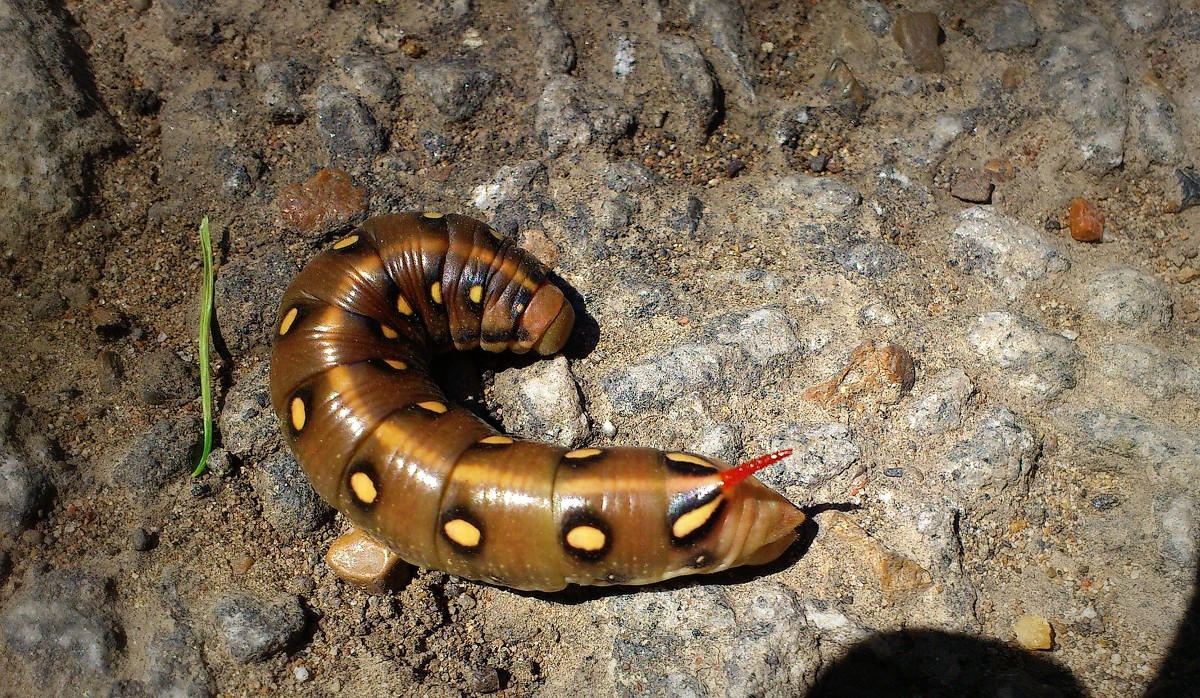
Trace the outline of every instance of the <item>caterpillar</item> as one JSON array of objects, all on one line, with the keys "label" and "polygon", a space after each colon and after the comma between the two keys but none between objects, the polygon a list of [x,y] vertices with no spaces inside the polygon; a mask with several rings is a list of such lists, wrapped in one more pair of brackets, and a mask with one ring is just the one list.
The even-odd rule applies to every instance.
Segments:
[{"label": "caterpillar", "polygon": [[319,495],[345,516],[355,527],[332,545],[325,558],[342,578],[361,584],[378,584],[398,561],[515,589],[553,591],[576,585],[647,584],[690,573],[704,573],[772,561],[794,542],[805,514],[752,475],[791,453],[784,450],[734,467],[696,454],[630,447],[569,448],[511,438],[445,397],[428,373],[431,357],[440,351],[474,349],[553,355],[565,345],[574,323],[574,310],[540,261],[482,222],[460,215],[425,212],[372,217],[308,262],[285,291],[274,332],[269,381],[272,403],[287,442]]}]

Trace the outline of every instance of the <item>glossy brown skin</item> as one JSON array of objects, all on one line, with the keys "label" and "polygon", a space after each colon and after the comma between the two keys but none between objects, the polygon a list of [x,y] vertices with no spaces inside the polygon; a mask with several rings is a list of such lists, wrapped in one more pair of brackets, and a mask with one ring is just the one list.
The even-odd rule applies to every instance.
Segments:
[{"label": "glossy brown skin", "polygon": [[621,447],[569,450],[555,445],[509,439],[461,407],[449,403],[428,372],[429,356],[449,349],[555,353],[566,343],[574,320],[573,310],[540,262],[477,220],[455,215],[407,213],[373,218],[309,262],[288,288],[281,305],[271,364],[271,396],[288,442],[319,494],[345,515],[354,525],[410,563],[519,589],[558,590],[569,584],[639,584],[773,560],[794,541],[803,513],[752,477],[724,491],[717,473],[730,466],[694,455]]}]

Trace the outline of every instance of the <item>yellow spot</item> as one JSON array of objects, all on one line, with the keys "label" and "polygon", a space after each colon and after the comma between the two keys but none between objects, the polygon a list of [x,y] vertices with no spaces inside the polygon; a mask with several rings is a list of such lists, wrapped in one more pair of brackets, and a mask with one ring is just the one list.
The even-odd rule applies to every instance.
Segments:
[{"label": "yellow spot", "polygon": [[422,217],[429,219],[439,219],[444,217],[444,214],[440,212],[431,211],[427,211],[422,214]]},{"label": "yellow spot", "polygon": [[381,325],[381,331],[384,337],[388,339],[395,339],[399,337],[398,331],[391,327],[387,325]]},{"label": "yellow spot", "polygon": [[569,546],[576,549],[591,552],[597,551],[603,549],[606,543],[606,537],[603,531],[592,526],[582,525],[574,528],[569,531],[566,536],[566,541]]},{"label": "yellow spot", "polygon": [[515,441],[510,437],[502,435],[493,435],[484,438],[479,441],[479,443],[486,444],[510,444]]},{"label": "yellow spot", "polygon": [[332,247],[335,250],[340,250],[353,245],[359,241],[359,235],[353,234],[343,238],[334,243]]},{"label": "yellow spot", "polygon": [[520,313],[524,311],[525,307],[526,307],[524,303],[517,303],[514,307],[514,309],[516,313]]},{"label": "yellow spot", "polygon": [[502,234],[496,230],[489,228],[490,233],[495,239],[499,240],[503,240],[504,238]]},{"label": "yellow spot", "polygon": [[469,297],[472,302],[478,304],[482,301],[483,289],[481,285],[473,285],[469,291]]},{"label": "yellow spot", "polygon": [[298,315],[298,308],[293,307],[284,315],[279,328],[279,335],[281,336],[286,335],[291,328]]},{"label": "yellow spot", "polygon": [[677,539],[685,538],[706,523],[712,517],[722,499],[719,495],[713,500],[682,515],[675,521],[672,527],[672,536]]},{"label": "yellow spot", "polygon": [[418,403],[418,406],[428,411],[440,414],[445,413],[448,409],[446,405],[437,401],[427,401]]},{"label": "yellow spot", "polygon": [[564,454],[563,458],[574,459],[581,459],[591,457],[601,453],[601,449],[597,448],[586,448],[571,451]]},{"label": "yellow spot", "polygon": [[304,428],[306,421],[306,406],[303,400],[299,397],[294,397],[290,405],[290,415],[293,427],[299,432]]},{"label": "yellow spot", "polygon": [[409,316],[413,314],[413,309],[406,299],[401,294],[397,298],[396,305],[399,312],[403,315]]},{"label": "yellow spot", "polygon": [[430,292],[433,302],[441,305],[443,301],[442,290],[440,282],[434,282],[430,288]]},{"label": "yellow spot", "polygon": [[392,359],[384,359],[386,364],[394,369],[399,370],[407,370],[407,364],[403,361]]},{"label": "yellow spot", "polygon": [[445,533],[448,538],[461,546],[469,548],[473,548],[479,545],[482,536],[480,530],[468,521],[461,519],[454,519],[445,523],[443,527]]},{"label": "yellow spot", "polygon": [[700,457],[685,453],[677,452],[669,452],[665,454],[668,459],[675,462],[687,463],[704,467],[715,469],[715,467],[708,461]]},{"label": "yellow spot", "polygon": [[353,493],[357,499],[366,504],[372,504],[378,496],[378,490],[371,478],[366,472],[355,472],[350,479],[350,486]]}]

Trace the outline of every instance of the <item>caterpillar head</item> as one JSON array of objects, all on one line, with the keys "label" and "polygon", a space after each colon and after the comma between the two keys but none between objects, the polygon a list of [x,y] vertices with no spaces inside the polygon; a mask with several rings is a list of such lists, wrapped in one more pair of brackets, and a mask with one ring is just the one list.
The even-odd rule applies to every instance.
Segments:
[{"label": "caterpillar head", "polygon": [[575,318],[573,308],[557,286],[547,283],[540,287],[532,296],[527,307],[522,314],[514,342],[510,347],[514,352],[523,353],[531,349],[542,355],[554,354],[564,346],[569,337]]}]

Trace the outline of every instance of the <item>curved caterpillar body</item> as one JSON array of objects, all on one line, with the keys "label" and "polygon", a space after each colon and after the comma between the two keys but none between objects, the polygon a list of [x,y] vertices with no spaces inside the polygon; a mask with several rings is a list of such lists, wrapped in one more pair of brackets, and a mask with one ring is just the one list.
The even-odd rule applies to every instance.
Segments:
[{"label": "curved caterpillar body", "polygon": [[357,527],[333,545],[327,558],[342,577],[362,583],[378,582],[398,559],[464,577],[526,590],[560,590],[568,584],[638,584],[776,559],[795,539],[803,513],[750,475],[787,454],[775,454],[734,467],[693,454],[625,447],[571,449],[506,437],[465,409],[448,402],[428,373],[430,355],[450,349],[554,353],[567,341],[575,314],[540,262],[485,225],[469,217],[426,212],[373,217],[310,261],[285,292],[276,326],[270,373],[271,396],[287,441],[318,492]]}]

